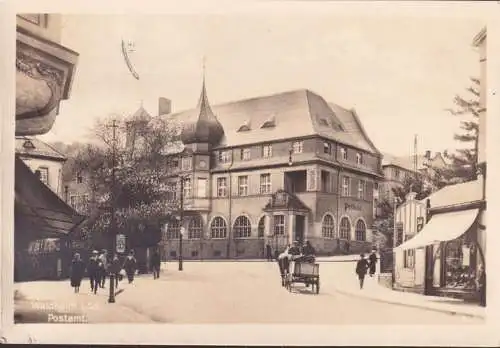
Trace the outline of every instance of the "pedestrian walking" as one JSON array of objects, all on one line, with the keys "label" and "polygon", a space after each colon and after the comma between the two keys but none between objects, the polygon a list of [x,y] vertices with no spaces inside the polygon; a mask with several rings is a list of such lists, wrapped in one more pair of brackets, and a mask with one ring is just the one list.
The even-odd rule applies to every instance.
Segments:
[{"label": "pedestrian walking", "polygon": [[159,251],[155,249],[151,257],[150,262],[150,266],[153,271],[153,273],[154,279],[158,279],[160,275],[161,261],[161,259]]},{"label": "pedestrian walking", "polygon": [[79,293],[79,289],[85,272],[85,265],[83,261],[82,261],[79,253],[75,253],[71,266],[71,272],[70,281],[71,285],[74,289],[74,293]]},{"label": "pedestrian walking", "polygon": [[266,255],[267,261],[273,261],[272,253],[272,249],[270,244],[268,242],[265,247],[266,251]]},{"label": "pedestrian walking", "polygon": [[375,248],[373,248],[371,253],[369,257],[369,273],[370,277],[373,277],[376,272],[377,257]]},{"label": "pedestrian walking", "polygon": [[121,264],[117,254],[114,254],[113,258],[108,268],[108,270],[109,274],[114,276],[115,288],[117,288],[119,283],[120,278]]},{"label": "pedestrian walking", "polygon": [[96,295],[97,291],[99,285],[98,280],[99,282],[99,278],[98,251],[94,250],[89,260],[87,267],[87,272],[90,280],[91,290]]},{"label": "pedestrian walking", "polygon": [[128,281],[130,283],[134,282],[134,277],[137,267],[137,261],[135,257],[134,256],[134,251],[132,250],[126,258],[123,267],[124,268],[127,275]]},{"label": "pedestrian walking", "polygon": [[108,265],[107,256],[107,252],[104,248],[100,253],[99,258],[99,287],[101,288],[105,288],[105,284],[107,272]]},{"label": "pedestrian walking", "polygon": [[363,252],[360,256],[360,261],[359,259],[356,265],[356,273],[358,276],[360,287],[360,289],[363,289],[364,281],[364,279],[366,275],[368,267],[369,267],[368,262],[365,258]]},{"label": "pedestrian walking", "polygon": [[476,279],[477,285],[476,283],[478,294],[479,292],[479,298],[480,306],[485,307],[486,305],[486,276],[484,267],[481,263],[478,270],[477,281]]}]

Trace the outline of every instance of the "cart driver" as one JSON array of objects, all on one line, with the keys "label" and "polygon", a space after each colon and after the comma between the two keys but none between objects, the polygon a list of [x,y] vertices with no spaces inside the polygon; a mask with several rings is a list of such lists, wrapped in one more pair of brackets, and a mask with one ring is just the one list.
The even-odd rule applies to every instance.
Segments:
[{"label": "cart driver", "polygon": [[300,245],[298,241],[297,240],[293,242],[291,247],[288,249],[288,253],[290,256],[292,260],[293,260],[300,256],[301,254]]}]

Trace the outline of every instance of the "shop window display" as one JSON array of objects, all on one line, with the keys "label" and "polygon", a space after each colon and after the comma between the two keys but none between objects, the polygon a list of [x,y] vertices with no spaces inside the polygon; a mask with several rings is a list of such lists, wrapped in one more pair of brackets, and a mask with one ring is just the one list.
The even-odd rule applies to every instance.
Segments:
[{"label": "shop window display", "polygon": [[456,289],[471,290],[475,288],[477,249],[476,245],[466,238],[464,237],[445,243],[444,272],[444,284],[446,288]]}]

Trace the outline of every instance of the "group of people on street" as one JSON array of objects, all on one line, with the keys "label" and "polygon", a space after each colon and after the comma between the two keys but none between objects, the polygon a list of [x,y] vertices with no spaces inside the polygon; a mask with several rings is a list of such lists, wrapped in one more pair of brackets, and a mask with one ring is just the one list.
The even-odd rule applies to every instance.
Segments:
[{"label": "group of people on street", "polygon": [[127,275],[129,283],[133,282],[135,273],[137,269],[137,262],[132,249],[122,264],[117,254],[114,254],[113,258],[109,262],[107,251],[103,250],[100,252],[93,250],[87,264],[84,263],[79,253],[75,253],[71,266],[71,272],[70,281],[75,293],[78,293],[81,285],[81,282],[86,273],[89,278],[91,291],[96,295],[99,288],[105,288],[106,281],[106,277],[110,275],[114,275],[115,287],[118,287],[119,281],[123,277],[123,273]]},{"label": "group of people on street", "polygon": [[376,249],[372,249],[372,251],[367,260],[362,252],[356,266],[356,273],[358,276],[360,287],[360,289],[363,289],[364,281],[366,275],[369,270],[369,277],[373,277],[376,271],[376,266],[378,258],[377,259]]}]

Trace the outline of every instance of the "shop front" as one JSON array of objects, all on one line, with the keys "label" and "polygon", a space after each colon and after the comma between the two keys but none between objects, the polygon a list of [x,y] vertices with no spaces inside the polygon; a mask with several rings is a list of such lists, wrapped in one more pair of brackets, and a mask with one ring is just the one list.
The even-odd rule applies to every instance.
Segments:
[{"label": "shop front", "polygon": [[464,209],[431,214],[429,221],[420,232],[395,249],[397,260],[399,255],[420,255],[420,262],[415,262],[415,268],[423,270],[420,274],[419,285],[424,295],[453,297],[471,301],[478,301],[480,297],[479,285],[481,273],[485,271],[485,262],[483,248],[478,237],[479,219],[482,212],[483,204],[479,202],[462,207]]}]

